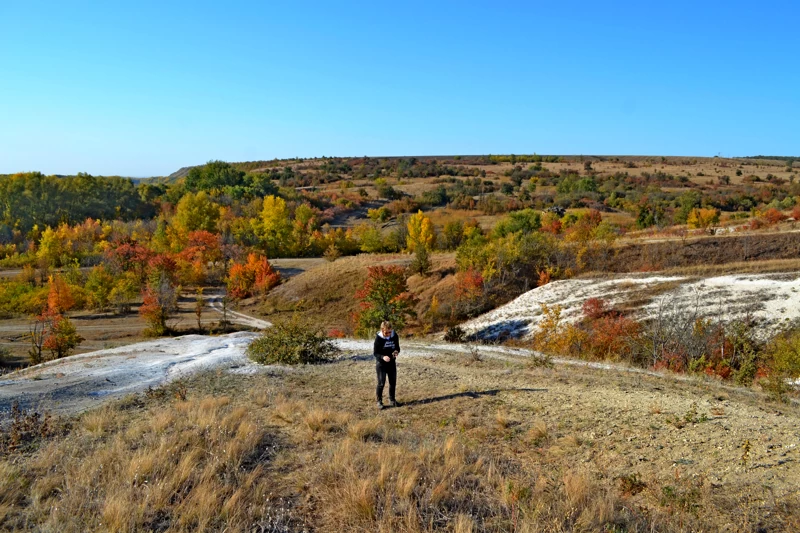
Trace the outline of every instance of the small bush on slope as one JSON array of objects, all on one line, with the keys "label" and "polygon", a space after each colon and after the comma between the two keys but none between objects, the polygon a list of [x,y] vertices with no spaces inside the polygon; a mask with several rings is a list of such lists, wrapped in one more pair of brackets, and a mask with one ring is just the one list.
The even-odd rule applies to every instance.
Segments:
[{"label": "small bush on slope", "polygon": [[319,326],[314,325],[303,319],[298,315],[294,315],[290,320],[276,324],[264,332],[262,336],[251,343],[247,350],[248,357],[254,361],[263,364],[306,364],[323,362],[331,359],[338,350]]}]

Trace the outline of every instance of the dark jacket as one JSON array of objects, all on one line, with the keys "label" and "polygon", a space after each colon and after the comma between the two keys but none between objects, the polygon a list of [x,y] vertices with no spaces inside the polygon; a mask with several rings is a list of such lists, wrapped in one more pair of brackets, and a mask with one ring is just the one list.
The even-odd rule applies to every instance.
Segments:
[{"label": "dark jacket", "polygon": [[[400,350],[399,337],[395,331],[392,331],[390,338],[384,338],[380,331],[376,336],[374,344],[373,354],[377,362],[383,365],[387,365],[394,364],[395,358],[392,353]],[[392,358],[390,362],[383,361],[383,356],[388,356]]]}]

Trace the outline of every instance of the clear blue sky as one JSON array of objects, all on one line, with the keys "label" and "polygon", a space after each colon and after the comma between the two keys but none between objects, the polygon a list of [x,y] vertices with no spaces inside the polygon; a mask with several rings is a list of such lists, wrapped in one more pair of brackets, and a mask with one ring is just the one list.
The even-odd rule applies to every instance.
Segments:
[{"label": "clear blue sky", "polygon": [[446,2],[442,1],[370,2],[126,2],[49,2],[0,0],[0,173],[34,170],[50,173],[85,173],[139,176],[166,175],[180,167],[217,159],[232,161],[330,155],[420,155],[501,153],[704,155],[800,155],[800,7],[797,2]]}]

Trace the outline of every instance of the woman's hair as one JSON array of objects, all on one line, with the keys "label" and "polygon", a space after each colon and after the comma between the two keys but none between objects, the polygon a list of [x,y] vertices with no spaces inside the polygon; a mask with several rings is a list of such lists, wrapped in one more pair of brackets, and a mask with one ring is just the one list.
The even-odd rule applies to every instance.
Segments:
[{"label": "woman's hair", "polygon": [[382,331],[385,330],[391,330],[392,328],[392,326],[390,322],[388,321],[382,321],[380,328]]}]

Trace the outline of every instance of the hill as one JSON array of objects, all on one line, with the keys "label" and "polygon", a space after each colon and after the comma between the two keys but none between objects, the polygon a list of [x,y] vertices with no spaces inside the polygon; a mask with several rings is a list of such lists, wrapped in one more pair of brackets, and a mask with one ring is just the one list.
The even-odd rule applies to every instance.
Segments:
[{"label": "hill", "polygon": [[[265,368],[250,374],[224,372],[222,368],[145,391],[66,419],[37,418],[29,412],[17,414],[16,432],[4,433],[0,461],[0,528],[11,530],[105,531],[109,530],[416,531],[793,531],[800,527],[800,505],[795,484],[799,475],[797,409],[768,402],[758,393],[727,387],[715,381],[629,371],[609,365],[604,369],[548,362],[521,350],[405,342],[399,363],[398,408],[376,413],[374,405],[374,370],[367,341],[339,341],[345,351],[333,364]],[[130,359],[138,358],[132,345]]]}]

